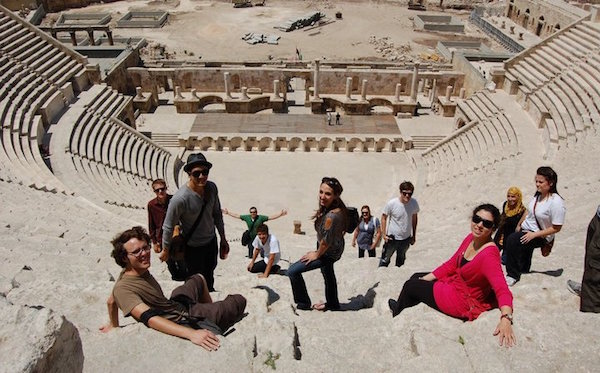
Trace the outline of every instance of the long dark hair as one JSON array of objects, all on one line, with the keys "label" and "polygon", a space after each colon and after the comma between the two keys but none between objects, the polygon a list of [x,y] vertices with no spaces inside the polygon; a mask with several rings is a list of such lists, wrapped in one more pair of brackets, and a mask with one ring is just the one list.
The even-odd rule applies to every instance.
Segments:
[{"label": "long dark hair", "polygon": [[319,225],[321,221],[323,216],[328,212],[334,209],[339,208],[341,211],[345,226],[346,222],[346,218],[347,210],[346,206],[341,198],[341,195],[343,191],[343,187],[337,178],[333,177],[323,177],[321,183],[321,184],[325,184],[331,188],[332,188],[333,192],[336,197],[329,207],[321,206],[317,209],[312,217],[315,221],[315,228]]},{"label": "long dark hair", "polygon": [[[557,190],[557,186],[558,176],[556,172],[550,167],[546,166],[542,166],[537,169],[536,174],[542,176],[551,184],[549,193],[557,193],[560,197],[560,195]],[[536,197],[540,195],[540,194],[537,190],[534,196]]]},{"label": "long dark hair", "polygon": [[500,212],[496,206],[492,204],[488,203],[486,203],[478,206],[473,209],[472,215],[476,215],[476,213],[482,210],[489,212],[492,216],[494,225],[493,229],[497,229],[499,225],[501,220],[501,216]]}]

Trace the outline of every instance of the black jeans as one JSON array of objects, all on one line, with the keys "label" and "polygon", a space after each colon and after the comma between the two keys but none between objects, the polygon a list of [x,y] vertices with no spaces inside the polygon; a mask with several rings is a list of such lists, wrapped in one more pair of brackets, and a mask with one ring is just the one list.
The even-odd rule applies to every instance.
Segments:
[{"label": "black jeans", "polygon": [[363,259],[365,252],[367,252],[369,257],[375,257],[376,255],[376,249],[368,250],[364,250],[359,248],[358,251],[358,257]]},{"label": "black jeans", "polygon": [[185,259],[190,276],[197,273],[202,274],[206,280],[209,291],[214,291],[214,271],[217,265],[218,245],[216,235],[210,242],[203,246],[195,247],[188,246],[185,253]]},{"label": "black jeans", "polygon": [[406,308],[412,307],[420,303],[425,303],[430,307],[439,311],[439,309],[434,299],[433,289],[435,281],[429,281],[418,279],[428,274],[427,272],[422,272],[413,274],[410,279],[405,282],[397,300],[398,304],[398,313],[399,313]]},{"label": "black jeans", "polygon": [[321,257],[307,264],[300,261],[293,263],[288,269],[287,274],[290,279],[295,303],[301,308],[310,308],[311,302],[302,273],[320,268],[325,281],[325,292],[327,308],[332,309],[339,309],[340,306],[338,297],[337,284],[333,264],[334,266],[334,260],[325,257]]},{"label": "black jeans", "polygon": [[528,232],[520,231],[511,234],[507,237],[504,245],[504,249],[506,253],[506,269],[507,275],[518,281],[520,278],[522,273],[528,273],[531,267],[532,257],[534,249],[544,246],[545,239],[540,237],[534,239],[525,244],[520,241],[522,236]]},{"label": "black jeans", "polygon": [[396,251],[396,258],[395,265],[398,267],[402,266],[405,262],[406,257],[406,253],[410,245],[412,237],[410,237],[403,240],[395,240],[390,238],[384,245],[381,259],[378,267],[387,267],[391,261],[392,256]]},{"label": "black jeans", "polygon": [[[260,260],[256,262],[255,262],[253,266],[250,270],[251,273],[263,273],[266,269],[267,265],[268,264],[263,261],[265,260]],[[280,266],[276,264],[272,266],[269,274],[271,274],[278,273],[280,269]]]}]

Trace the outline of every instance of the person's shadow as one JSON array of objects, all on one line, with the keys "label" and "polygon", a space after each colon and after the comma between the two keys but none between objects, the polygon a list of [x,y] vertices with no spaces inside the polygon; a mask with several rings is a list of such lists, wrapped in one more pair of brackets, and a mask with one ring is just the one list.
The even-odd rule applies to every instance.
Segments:
[{"label": "person's shadow", "polygon": [[280,295],[272,289],[270,287],[263,285],[258,285],[253,288],[265,290],[267,293],[268,298],[267,299],[267,309],[270,309],[270,306],[274,303],[280,299]]},{"label": "person's shadow", "polygon": [[533,273],[542,274],[553,277],[560,277],[564,271],[563,268],[558,268],[560,269],[541,271],[531,271],[528,273]]},{"label": "person's shadow", "polygon": [[339,311],[356,311],[373,307],[376,294],[375,288],[379,285],[379,281],[370,287],[364,295],[360,294],[350,298],[348,303],[341,303]]}]

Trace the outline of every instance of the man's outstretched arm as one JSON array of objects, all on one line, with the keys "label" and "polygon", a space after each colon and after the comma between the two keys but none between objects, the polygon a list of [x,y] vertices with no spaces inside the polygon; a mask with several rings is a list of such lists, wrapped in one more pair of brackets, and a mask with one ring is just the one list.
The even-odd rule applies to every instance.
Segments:
[{"label": "man's outstretched arm", "polygon": [[[208,351],[214,351],[218,349],[220,345],[218,337],[210,331],[202,329],[197,330],[180,325],[165,318],[160,316],[152,316],[147,321],[147,326],[166,334],[175,336],[189,340],[193,343],[202,347]],[[151,309],[150,307],[143,302],[132,309],[131,314],[136,320],[141,321],[143,313]]]},{"label": "man's outstretched arm", "polygon": [[268,220],[273,220],[286,215],[287,214],[287,210],[286,209],[282,209],[278,214],[273,214],[275,215],[268,216]]}]

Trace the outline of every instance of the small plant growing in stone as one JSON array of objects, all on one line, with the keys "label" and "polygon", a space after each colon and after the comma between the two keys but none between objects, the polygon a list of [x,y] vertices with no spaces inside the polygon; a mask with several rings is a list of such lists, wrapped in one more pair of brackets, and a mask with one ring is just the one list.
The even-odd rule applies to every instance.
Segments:
[{"label": "small plant growing in stone", "polygon": [[267,353],[267,358],[264,362],[264,364],[270,367],[274,370],[276,370],[276,365],[275,363],[278,358],[279,360],[280,354],[278,353],[274,354],[273,352],[269,350]]},{"label": "small plant growing in stone", "polygon": [[459,335],[458,340],[458,342],[462,345],[466,344],[465,343],[465,341],[463,337]]}]

